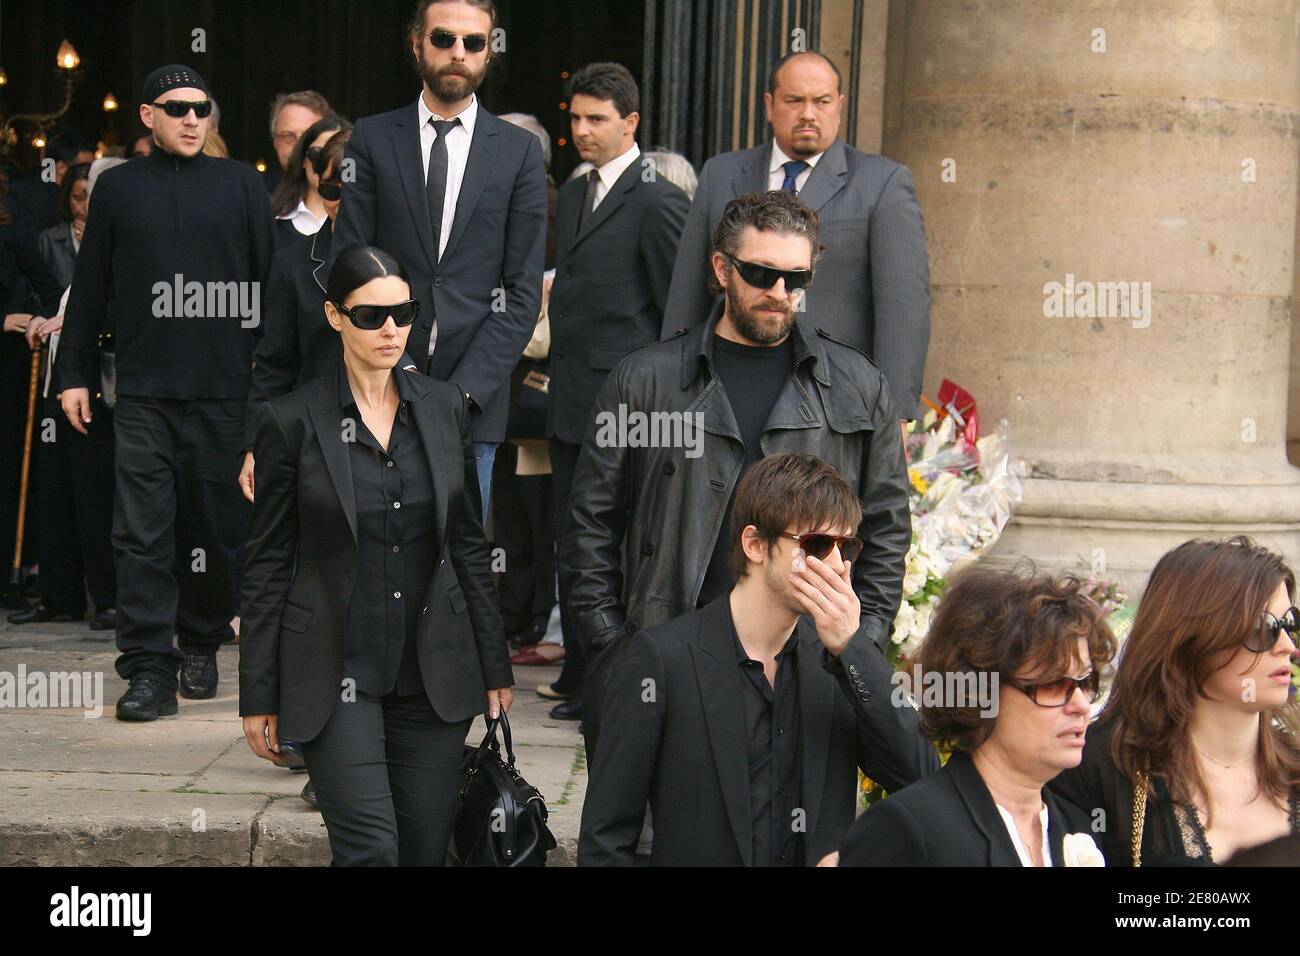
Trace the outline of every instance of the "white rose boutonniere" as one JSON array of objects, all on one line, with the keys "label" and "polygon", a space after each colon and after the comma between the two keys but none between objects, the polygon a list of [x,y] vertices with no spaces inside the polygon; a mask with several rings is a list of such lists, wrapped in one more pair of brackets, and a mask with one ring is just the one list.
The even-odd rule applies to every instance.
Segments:
[{"label": "white rose boutonniere", "polygon": [[1104,857],[1091,835],[1084,833],[1071,833],[1064,836],[1063,844],[1063,862],[1065,867],[1105,867]]}]

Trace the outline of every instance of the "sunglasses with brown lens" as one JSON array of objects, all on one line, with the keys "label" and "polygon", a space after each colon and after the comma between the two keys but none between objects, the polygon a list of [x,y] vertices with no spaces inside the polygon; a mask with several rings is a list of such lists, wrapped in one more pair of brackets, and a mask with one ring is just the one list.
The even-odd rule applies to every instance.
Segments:
[{"label": "sunglasses with brown lens", "polygon": [[1086,699],[1091,703],[1095,703],[1100,697],[1100,674],[1093,670],[1081,678],[1064,677],[1053,680],[1033,683],[1025,683],[1010,681],[1011,685],[1024,693],[1036,704],[1041,707],[1062,707],[1071,699],[1076,688],[1082,691]]}]

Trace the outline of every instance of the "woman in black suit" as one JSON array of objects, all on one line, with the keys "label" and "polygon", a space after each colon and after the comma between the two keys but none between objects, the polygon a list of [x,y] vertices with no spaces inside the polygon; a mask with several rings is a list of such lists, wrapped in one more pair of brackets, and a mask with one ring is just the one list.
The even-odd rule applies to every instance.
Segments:
[{"label": "woman in black suit", "polygon": [[1181,865],[1225,862],[1238,853],[1300,832],[1300,747],[1291,662],[1300,633],[1293,572],[1277,554],[1241,535],[1224,541],[1191,540],[1163,556],[1153,570],[1121,658],[1115,683],[1094,729],[1089,732],[1082,763],[1053,781],[1053,790],[1079,804],[1102,809],[1110,822],[1104,833],[1104,850],[1111,865]]},{"label": "woman in black suit", "polygon": [[1045,789],[1049,779],[1080,762],[1091,705],[1097,699],[1101,673],[1114,655],[1115,641],[1099,606],[1082,592],[1078,580],[973,568],[959,575],[946,592],[923,645],[918,663],[922,686],[912,688],[921,707],[921,730],[953,753],[943,769],[892,794],[862,815],[851,827],[838,862],[843,866],[1050,866],[1103,865],[1087,813]]},{"label": "woman in black suit", "polygon": [[466,402],[458,388],[396,366],[418,310],[402,265],[374,247],[357,247],[339,256],[330,273],[325,312],[344,350],[336,371],[262,405],[256,434],[257,489],[248,538],[241,610],[240,710],[248,743],[257,755],[278,763],[281,735],[301,742],[329,834],[334,865],[440,865],[446,856],[461,777],[462,748],[471,720],[486,710],[493,718],[510,707],[512,678],[483,529]]}]

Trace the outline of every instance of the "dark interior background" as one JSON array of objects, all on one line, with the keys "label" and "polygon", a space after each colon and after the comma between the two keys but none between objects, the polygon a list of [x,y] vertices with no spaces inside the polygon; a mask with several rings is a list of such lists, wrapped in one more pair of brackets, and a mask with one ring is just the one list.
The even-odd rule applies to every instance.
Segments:
[{"label": "dark interior background", "polygon": [[[111,124],[101,105],[106,92],[112,91],[122,105],[111,123],[123,137],[135,126],[142,78],[153,68],[172,62],[186,63],[203,74],[221,108],[220,130],[234,159],[275,161],[268,133],[268,105],[277,92],[311,88],[325,95],[339,112],[352,119],[412,102],[420,87],[404,43],[404,28],[416,4],[411,0],[0,0],[0,64],[8,75],[8,85],[0,89],[0,114],[55,110],[61,101],[63,84],[55,75],[55,53],[66,37],[80,54],[83,74],[65,122],[92,136],[105,132]],[[593,60],[621,61],[639,78],[643,73],[645,0],[498,0],[499,25],[505,29],[507,49],[479,92],[484,105],[494,113],[517,111],[536,114],[552,135],[554,173],[560,182],[578,161],[572,148],[554,145],[568,135],[563,74]],[[23,144],[15,159],[28,167],[39,159],[27,144],[33,128],[21,126]],[[192,52],[192,30],[206,30],[206,52]]]}]

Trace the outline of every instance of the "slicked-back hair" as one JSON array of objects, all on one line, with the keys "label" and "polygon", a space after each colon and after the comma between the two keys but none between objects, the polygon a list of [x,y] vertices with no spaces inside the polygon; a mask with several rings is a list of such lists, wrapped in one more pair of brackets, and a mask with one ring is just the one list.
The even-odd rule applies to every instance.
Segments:
[{"label": "slicked-back hair", "polygon": [[275,123],[279,113],[285,106],[290,105],[302,106],[316,113],[323,118],[330,115],[333,111],[327,99],[319,93],[313,90],[302,90],[286,93],[279,93],[272,102],[269,115],[269,129],[273,139],[275,134]]},{"label": "slicked-back hair", "polygon": [[326,291],[326,300],[339,304],[345,304],[347,297],[372,280],[388,276],[397,276],[410,285],[409,275],[403,265],[392,254],[373,246],[356,246],[346,250],[337,257],[330,271]]},{"label": "slicked-back hair", "polygon": [[[816,213],[793,194],[780,190],[744,194],[729,201],[712,235],[712,250],[732,257],[736,255],[741,234],[746,227],[752,227],[761,232],[765,231],[805,236],[811,244],[810,266],[814,269],[822,250],[819,219]],[[711,291],[719,292],[712,268],[708,272]],[[726,268],[732,268],[730,261]]]},{"label": "slicked-back hair", "polygon": [[[923,674],[962,675],[998,674],[999,683],[1011,684],[1026,677],[1046,681],[1079,674],[1078,639],[1085,639],[1092,668],[1104,675],[1115,655],[1116,643],[1102,607],[1085,593],[1083,581],[1071,574],[1052,577],[1026,562],[1006,571],[976,565],[957,574],[946,589],[920,651],[918,662]],[[945,706],[921,707],[920,714],[921,731],[940,746],[971,754],[991,736],[998,718],[981,715],[984,704],[970,699],[965,707]]]},{"label": "slicked-back hair", "polygon": [[755,525],[759,538],[771,549],[786,530],[791,529],[796,533],[825,529],[835,532],[844,529],[858,530],[862,517],[862,505],[846,481],[824,460],[806,454],[790,452],[766,457],[746,469],[737,486],[733,501],[729,567],[733,580],[738,581],[748,572],[748,562],[741,541],[746,526]]},{"label": "slicked-back hair", "polygon": [[568,82],[567,91],[570,102],[575,95],[586,95],[596,99],[612,101],[621,119],[635,112],[639,112],[639,89],[630,71],[618,62],[599,62],[586,65],[573,73]]},{"label": "slicked-back hair", "polygon": [[842,74],[839,68],[830,57],[819,51],[801,51],[786,54],[774,65],[768,75],[767,92],[774,96],[777,88],[779,72],[785,65],[795,58],[803,56],[814,56],[823,60],[830,68],[835,75],[837,92],[842,92],[843,88]]}]

